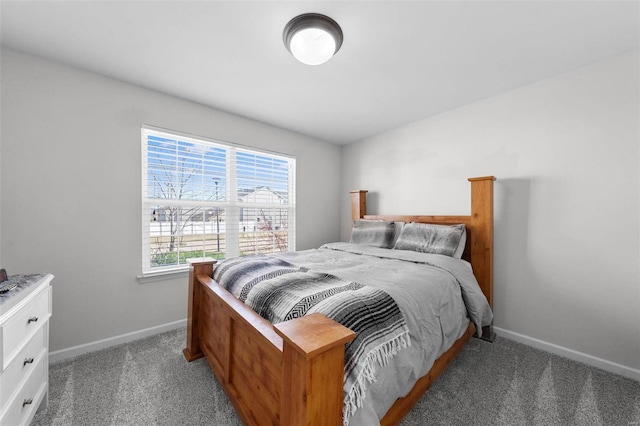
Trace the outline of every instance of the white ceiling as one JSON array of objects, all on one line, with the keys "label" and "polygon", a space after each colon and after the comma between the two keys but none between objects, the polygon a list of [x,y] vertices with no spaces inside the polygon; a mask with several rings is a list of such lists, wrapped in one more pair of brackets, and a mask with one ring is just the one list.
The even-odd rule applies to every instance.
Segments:
[{"label": "white ceiling", "polygon": [[[1,1],[1,42],[5,46],[55,60],[339,144],[347,143],[619,54],[639,49],[640,5],[637,1],[381,1],[281,2],[211,1],[45,1]],[[282,43],[282,29],[293,16],[310,11],[329,15],[341,25],[345,40],[338,54],[326,64],[314,67],[301,64],[292,57]]]}]

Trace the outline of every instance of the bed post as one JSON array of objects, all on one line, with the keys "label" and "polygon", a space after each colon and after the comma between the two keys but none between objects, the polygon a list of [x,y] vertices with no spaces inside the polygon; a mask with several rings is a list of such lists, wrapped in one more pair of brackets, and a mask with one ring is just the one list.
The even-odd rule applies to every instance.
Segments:
[{"label": "bed post", "polygon": [[366,213],[366,198],[367,190],[356,190],[350,191],[351,197],[351,206],[352,222],[363,218]]},{"label": "bed post", "polygon": [[213,265],[217,262],[213,259],[209,258],[199,258],[195,259],[188,259],[189,265],[188,315],[187,322],[187,342],[186,347],[183,351],[183,354],[188,363],[204,356],[200,346],[199,317],[200,306],[202,302],[202,287],[196,278],[200,275],[205,275],[211,278],[213,271]]},{"label": "bed post", "polygon": [[319,313],[312,314],[274,325],[273,330],[283,338],[283,389],[281,397],[282,405],[280,413],[280,424],[284,426],[309,425],[342,425],[342,418],[345,344],[354,339],[355,333],[349,329]]},{"label": "bed post", "polygon": [[[491,307],[493,307],[493,182],[497,179],[493,176],[487,176],[467,179],[471,182],[471,215],[470,224],[472,228],[471,251],[472,264],[476,278]],[[491,325],[483,327],[482,334],[482,339],[492,341],[496,338]]]}]

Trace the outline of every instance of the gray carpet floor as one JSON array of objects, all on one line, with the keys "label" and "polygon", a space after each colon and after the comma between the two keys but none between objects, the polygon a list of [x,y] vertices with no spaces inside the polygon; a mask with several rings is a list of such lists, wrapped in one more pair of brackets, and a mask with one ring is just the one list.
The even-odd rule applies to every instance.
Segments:
[{"label": "gray carpet floor", "polygon": [[[499,337],[493,345],[473,338],[441,377],[406,418],[402,425],[640,425],[640,383],[605,372]],[[50,403],[47,409],[37,414],[31,426],[58,425],[241,425],[233,408],[204,359],[187,364],[182,355],[186,331],[181,329],[88,354],[50,366]]]}]

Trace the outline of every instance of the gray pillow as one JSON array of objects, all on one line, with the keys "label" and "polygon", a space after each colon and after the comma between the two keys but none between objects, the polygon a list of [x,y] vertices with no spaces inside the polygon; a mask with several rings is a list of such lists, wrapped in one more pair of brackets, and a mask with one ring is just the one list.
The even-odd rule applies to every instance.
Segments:
[{"label": "gray pillow", "polygon": [[395,233],[395,222],[363,220],[353,222],[351,237],[351,243],[384,248],[390,248],[392,245]]},{"label": "gray pillow", "polygon": [[464,224],[456,225],[443,225],[416,223],[412,222],[404,226],[400,235],[395,244],[394,249],[407,250],[426,253],[439,254],[454,257],[462,239],[465,228]]},{"label": "gray pillow", "polygon": [[461,259],[466,245],[467,235],[466,228],[467,227],[463,228],[463,232],[459,243],[457,248],[453,256],[454,258]]},{"label": "gray pillow", "polygon": [[399,221],[395,221],[395,228],[394,237],[391,244],[390,243],[390,248],[393,248],[398,239],[400,235],[405,222]]}]

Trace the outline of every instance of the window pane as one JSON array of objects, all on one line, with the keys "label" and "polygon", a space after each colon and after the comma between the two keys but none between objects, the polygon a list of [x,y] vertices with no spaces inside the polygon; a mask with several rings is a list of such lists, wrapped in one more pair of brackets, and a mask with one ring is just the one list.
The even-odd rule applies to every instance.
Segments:
[{"label": "window pane", "polygon": [[238,193],[239,198],[247,195],[254,191],[265,188],[278,195],[278,204],[288,203],[290,165],[290,161],[286,159],[275,157],[270,157],[262,154],[238,151],[236,159],[237,171]]},{"label": "window pane", "polygon": [[224,219],[225,213],[224,208],[212,208],[173,206],[152,206],[150,213],[150,247],[151,267],[173,266],[187,263],[185,259],[192,258],[207,257],[220,258],[224,257],[226,236]]},{"label": "window pane", "polygon": [[224,200],[226,196],[226,152],[223,148],[195,143],[181,140],[149,135],[147,153],[147,178],[148,197],[155,198],[194,200]]},{"label": "window pane", "polygon": [[288,250],[288,238],[289,234],[288,221],[288,209],[270,209],[240,208],[240,236],[239,240],[240,248],[240,255],[256,254],[276,252],[283,252]]}]

